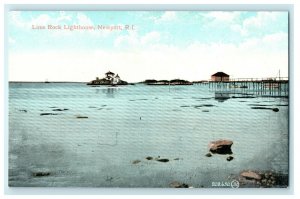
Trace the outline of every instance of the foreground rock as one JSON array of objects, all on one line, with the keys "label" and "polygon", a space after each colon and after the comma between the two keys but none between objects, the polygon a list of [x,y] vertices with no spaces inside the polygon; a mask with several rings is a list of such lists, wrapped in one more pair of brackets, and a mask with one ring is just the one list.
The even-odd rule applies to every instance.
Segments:
[{"label": "foreground rock", "polygon": [[257,180],[261,180],[261,175],[255,172],[251,171],[245,171],[240,174],[240,175],[245,178],[250,180],[254,180],[252,179]]},{"label": "foreground rock", "polygon": [[210,142],[209,147],[210,152],[220,154],[232,154],[231,145],[232,147],[233,142],[230,140],[220,140],[216,141]]}]

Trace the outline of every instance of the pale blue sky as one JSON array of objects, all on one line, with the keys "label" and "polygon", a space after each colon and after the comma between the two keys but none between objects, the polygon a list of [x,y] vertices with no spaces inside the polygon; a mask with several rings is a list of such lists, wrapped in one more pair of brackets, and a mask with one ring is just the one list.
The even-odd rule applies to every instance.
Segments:
[{"label": "pale blue sky", "polygon": [[[37,11],[9,12],[8,32],[9,48],[9,80],[14,81],[42,81],[46,79],[54,81],[88,81],[98,76],[109,70],[119,73],[122,78],[128,81],[138,81],[148,78],[164,79],[181,78],[191,80],[209,79],[211,74],[218,71],[224,71],[234,77],[264,77],[275,76],[280,69],[283,76],[288,76],[288,12],[197,12],[174,12],[170,11],[134,12],[115,11],[103,12],[71,12]],[[35,30],[31,27],[40,25],[71,25],[93,26],[102,25],[134,25],[135,29],[118,31],[88,30],[73,31],[65,30]]]}]

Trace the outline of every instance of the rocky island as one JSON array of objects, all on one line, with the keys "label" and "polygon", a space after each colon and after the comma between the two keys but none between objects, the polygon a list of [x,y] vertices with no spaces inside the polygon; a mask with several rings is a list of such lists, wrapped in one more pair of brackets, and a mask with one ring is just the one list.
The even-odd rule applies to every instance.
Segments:
[{"label": "rocky island", "polygon": [[110,71],[109,70],[106,74],[105,72],[105,77],[101,79],[98,77],[96,77],[96,79],[91,81],[86,85],[109,85],[113,86],[120,85],[126,85],[129,83],[123,80],[122,81],[119,75],[114,73]]},{"label": "rocky island", "polygon": [[140,83],[143,83],[147,85],[192,85],[194,84],[186,80],[177,79],[169,80],[171,81],[167,80],[158,80],[152,79],[148,79]]}]

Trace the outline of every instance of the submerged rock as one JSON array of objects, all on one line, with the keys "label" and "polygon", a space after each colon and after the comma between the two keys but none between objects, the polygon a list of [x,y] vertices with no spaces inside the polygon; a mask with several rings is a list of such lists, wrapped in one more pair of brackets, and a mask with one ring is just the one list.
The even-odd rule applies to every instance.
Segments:
[{"label": "submerged rock", "polygon": [[23,109],[24,110],[20,110],[18,111],[23,112],[27,113],[27,110]]},{"label": "submerged rock", "polygon": [[195,105],[192,107],[196,108],[207,107],[213,107],[216,105],[208,104],[204,104],[200,105]]},{"label": "submerged rock", "polygon": [[59,115],[56,113],[41,113],[40,115],[42,116],[47,115]]},{"label": "submerged rock", "polygon": [[141,162],[141,160],[136,160],[132,161],[132,164],[137,164]]},{"label": "submerged rock", "polygon": [[206,107],[212,107],[216,105],[208,104],[204,104],[201,106]]},{"label": "submerged rock", "polygon": [[273,105],[276,106],[290,106],[287,104],[275,104],[277,105]]},{"label": "submerged rock", "polygon": [[85,116],[78,116],[75,118],[80,119],[87,119],[89,117]]},{"label": "submerged rock", "polygon": [[259,104],[249,104],[247,105],[252,106],[261,107],[269,106],[271,105]]},{"label": "submerged rock", "polygon": [[169,159],[157,159],[157,161],[162,162],[169,162]]},{"label": "submerged rock", "polygon": [[234,159],[232,156],[230,156],[225,159],[228,161],[230,161]]},{"label": "submerged rock", "polygon": [[146,157],[147,160],[153,160],[153,157],[147,156],[149,157]]},{"label": "submerged rock", "polygon": [[277,108],[270,108],[264,107],[258,106],[260,107],[251,107],[251,109],[258,109],[267,110],[271,110],[275,112],[278,112],[280,110]]},{"label": "submerged rock", "polygon": [[36,177],[40,177],[49,176],[50,174],[50,172],[34,172],[33,171],[32,176]]},{"label": "submerged rock", "polygon": [[63,111],[70,110],[65,108],[63,109],[53,109],[53,111]]},{"label": "submerged rock", "polygon": [[268,110],[272,110],[272,108],[270,108],[258,106],[259,107],[251,107],[251,109],[255,109]]},{"label": "submerged rock", "polygon": [[208,153],[204,156],[208,157],[212,157],[212,154],[210,153]]},{"label": "submerged rock", "polygon": [[171,186],[169,187],[176,188],[189,188],[189,185],[184,183],[176,182],[178,181],[174,181],[169,184]]},{"label": "submerged rock", "polygon": [[232,98],[254,98],[256,97],[250,96],[232,96]]},{"label": "submerged rock", "polygon": [[216,141],[210,142],[209,147],[210,152],[220,154],[232,154],[231,145],[232,147],[233,142],[230,140],[220,140]]}]

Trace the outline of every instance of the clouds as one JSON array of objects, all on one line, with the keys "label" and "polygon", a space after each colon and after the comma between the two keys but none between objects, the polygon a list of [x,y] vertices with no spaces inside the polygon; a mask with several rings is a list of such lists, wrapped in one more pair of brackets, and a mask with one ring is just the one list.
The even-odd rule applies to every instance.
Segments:
[{"label": "clouds", "polygon": [[234,11],[236,12],[225,11],[227,12],[223,11],[211,11],[213,12],[209,12],[203,15],[205,17],[209,19],[215,20],[211,23],[218,22],[231,22],[238,18],[239,18],[240,14],[240,12],[238,12]]},{"label": "clouds", "polygon": [[72,20],[72,17],[69,13],[69,15],[62,11],[60,12],[55,12],[58,14],[54,16],[56,17],[51,17],[49,12],[42,13],[29,17],[31,16],[24,15],[24,12],[18,11],[10,11],[9,14],[9,25],[13,27],[18,27],[23,29],[24,30],[30,30],[32,25],[45,25],[45,26],[49,24],[59,24],[63,22],[67,22]]},{"label": "clouds", "polygon": [[77,24],[92,26],[94,26],[94,24],[89,17],[88,18],[85,14],[81,13],[77,13]]},{"label": "clouds", "polygon": [[21,12],[19,11],[12,11],[10,12],[9,13],[9,19],[8,21],[11,26],[22,27],[24,27],[25,23],[24,25],[24,21],[21,16]]},{"label": "clouds", "polygon": [[[71,31],[62,27],[66,26],[80,25],[83,26],[97,26],[98,24],[89,16],[89,12],[78,12],[70,11],[66,12],[62,11],[45,12],[41,11],[31,12],[10,11],[9,14],[9,23],[10,37],[14,38],[15,42],[11,42],[10,49],[12,51],[16,50],[21,51],[28,51],[35,50],[33,51],[43,50],[50,51],[56,48],[72,49],[74,48],[89,48],[94,45],[96,47],[99,43],[103,44],[106,37],[115,34],[111,32],[113,31],[105,30],[88,31],[84,29],[80,29],[75,31]],[[43,30],[31,28],[34,26],[43,26],[47,28]],[[61,29],[48,29],[48,25],[61,27]],[[95,42],[91,42],[92,39]]]},{"label": "clouds", "polygon": [[143,50],[140,48],[150,47],[148,46],[154,45],[160,42],[161,35],[159,32],[155,31],[150,32],[142,36],[137,33],[139,32],[133,31],[126,35],[121,35],[117,37],[116,38],[114,41],[114,46],[119,49],[119,48],[124,49],[122,48],[138,49]]},{"label": "clouds", "polygon": [[[126,81],[141,81],[147,78],[166,79],[181,78],[191,80],[208,79],[212,73],[220,70],[228,73],[233,77],[267,77],[273,75],[280,69],[283,76],[288,76],[288,13],[278,12],[184,12],[166,11],[168,12],[67,12],[14,12],[10,13],[10,25],[9,44],[10,48],[9,67],[10,80],[43,81],[47,78],[53,81],[88,81],[104,73],[108,70],[117,71]],[[44,24],[51,23],[93,25],[101,24],[106,25],[121,25],[132,24],[137,28],[131,31],[72,31],[35,32],[24,27],[31,23]],[[15,45],[23,50],[14,50]],[[69,72],[57,73],[63,69]]]},{"label": "clouds", "polygon": [[[183,49],[173,46],[158,44],[151,47],[137,50],[109,51],[104,50],[90,51],[72,51],[64,52],[59,50],[51,53],[41,52],[35,54],[25,53],[18,53],[11,55],[9,60],[10,66],[10,80],[16,80],[20,78],[30,81],[35,76],[34,78],[42,81],[47,77],[53,81],[72,81],[75,75],[77,81],[88,81],[110,70],[118,72],[125,80],[133,82],[140,81],[148,78],[165,79],[181,78],[191,80],[196,80],[209,79],[211,74],[220,70],[230,74],[233,78],[250,77],[267,77],[275,75],[280,68],[282,76],[288,76],[288,51],[280,47],[281,44],[273,41],[279,41],[283,42],[287,39],[286,35],[280,33],[268,36],[261,39],[249,39],[239,45],[216,43],[207,44],[197,43],[192,44]],[[35,71],[35,73],[27,76],[23,76],[28,72],[15,72],[21,64],[27,66],[21,70]],[[57,75],[57,71],[68,71],[62,74],[63,78]]]},{"label": "clouds", "polygon": [[51,18],[49,15],[45,14],[41,14],[41,15],[36,18],[35,18],[28,22],[27,23],[26,25],[29,27],[31,27],[33,25],[42,25],[46,26],[51,23],[52,23]]},{"label": "clouds", "polygon": [[146,35],[141,38],[141,44],[146,45],[144,44],[158,43],[160,41],[160,37],[161,37],[160,33],[156,31],[153,31],[146,34]]},{"label": "clouds", "polygon": [[159,17],[155,19],[155,23],[161,23],[173,21],[177,19],[177,16],[175,11],[167,11],[165,12]]},{"label": "clouds", "polygon": [[245,18],[240,24],[235,24],[231,25],[231,29],[238,32],[243,36],[255,36],[259,34],[273,33],[277,31],[287,31],[288,25],[287,20],[288,22],[288,13],[286,12],[257,12],[256,15],[249,17]]},{"label": "clouds", "polygon": [[261,27],[270,23],[273,23],[279,17],[280,13],[276,12],[258,12],[257,15],[246,19],[243,22],[243,26],[246,28],[257,27],[255,28]]},{"label": "clouds", "polygon": [[225,11],[213,11],[215,12],[210,12],[200,13],[203,18],[203,22],[209,31],[213,31],[213,30],[224,33],[224,35],[235,37],[240,41],[242,41],[251,37],[262,37],[268,34],[272,34],[278,32],[288,32],[288,12],[270,12],[272,11],[265,12],[261,11],[259,12]]},{"label": "clouds", "polygon": [[9,37],[8,39],[8,43],[11,44],[15,44],[16,42],[13,38]]},{"label": "clouds", "polygon": [[[287,49],[288,45],[288,34],[283,32],[279,32],[277,33],[266,35],[267,36],[263,37],[263,41],[264,43],[273,44],[278,47],[281,48]],[[274,49],[273,47],[272,49]]]}]

